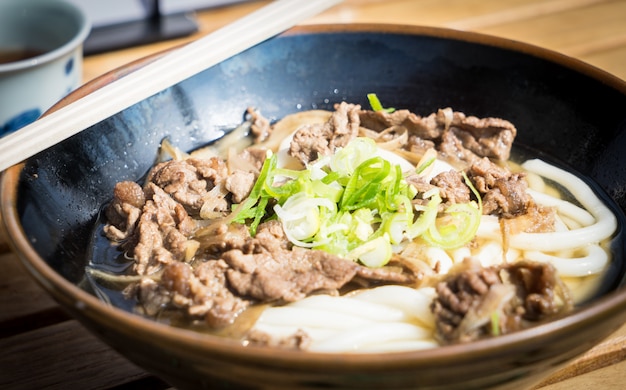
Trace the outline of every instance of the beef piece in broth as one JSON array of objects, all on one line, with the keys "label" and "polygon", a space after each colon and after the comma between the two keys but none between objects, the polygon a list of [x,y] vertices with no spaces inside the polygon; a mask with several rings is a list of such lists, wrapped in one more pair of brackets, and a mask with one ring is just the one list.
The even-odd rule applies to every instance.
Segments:
[{"label": "beef piece in broth", "polygon": [[505,161],[509,159],[511,147],[516,134],[516,128],[508,121],[498,118],[479,118],[458,113],[453,119],[449,129],[456,137],[462,141],[463,146],[479,156],[491,158],[500,161]]},{"label": "beef piece in broth", "polygon": [[407,284],[416,281],[412,274],[385,269],[370,269],[326,252],[291,247],[285,238],[280,224],[275,220],[260,225],[255,238],[251,237],[247,229],[242,225],[238,228],[224,226],[211,236],[210,246],[201,245],[212,255],[208,258],[195,260],[193,266],[183,262],[171,262],[164,266],[160,280],[153,282],[143,282],[137,293],[145,312],[155,314],[155,308],[168,305],[184,310],[193,318],[203,318],[211,327],[221,327],[231,324],[241,312],[254,303],[267,302],[280,303],[296,301],[316,292],[335,292],[353,281],[358,281],[360,285],[379,283],[398,283]]},{"label": "beef piece in broth", "polygon": [[466,203],[470,201],[470,188],[465,184],[463,176],[457,171],[452,170],[440,173],[431,180],[431,184],[439,188],[440,190],[440,194],[444,202],[457,203]]},{"label": "beef piece in broth", "polygon": [[359,113],[362,127],[378,132],[382,132],[387,129],[394,127],[401,127],[406,129],[409,135],[424,140],[433,140],[438,139],[446,128],[446,118],[442,110],[437,113],[433,113],[425,117],[420,116],[407,110],[397,110],[391,113],[384,111],[378,111],[364,110]]},{"label": "beef piece in broth", "polygon": [[477,118],[473,116],[467,116],[462,113],[454,112],[448,128],[442,133],[440,143],[436,146],[442,157],[448,160],[454,165],[466,167],[485,157],[498,161],[504,161],[508,160],[513,142],[517,132],[514,124],[499,118]]},{"label": "beef piece in broth", "polygon": [[472,181],[482,197],[483,207],[483,213],[488,214],[499,215],[507,218],[525,214],[530,206],[532,200],[526,191],[528,185],[524,179],[525,173],[513,173],[507,169],[500,167],[486,158],[482,158],[473,163],[468,171],[468,176]]},{"label": "beef piece in broth", "polygon": [[140,185],[131,181],[124,181],[116,184],[114,191],[114,195],[113,200],[105,210],[105,215],[109,223],[104,229],[106,235],[112,242],[121,242],[133,235],[135,227],[140,216],[146,200],[144,192]]},{"label": "beef piece in broth", "polygon": [[525,261],[489,267],[483,267],[467,259],[458,269],[453,270],[436,286],[437,296],[430,307],[436,318],[436,337],[444,344],[471,341],[500,334],[512,333],[548,318],[552,319],[559,314],[569,311],[573,305],[567,289],[563,286],[554,269],[550,264]]},{"label": "beef piece in broth", "polygon": [[336,109],[326,123],[320,124],[305,125],[296,131],[293,138],[289,152],[290,155],[298,159],[304,164],[315,160],[322,156],[332,154],[337,148],[346,146],[351,140],[357,137],[360,123],[359,115],[360,109],[359,105],[345,103],[341,103],[335,107]]},{"label": "beef piece in broth", "polygon": [[[185,160],[175,161],[170,161],[158,164],[149,174],[147,180],[148,183],[153,183],[162,189],[176,201],[181,204],[193,215],[199,214],[200,210],[204,203],[204,201],[210,191],[229,176],[229,172],[224,161],[218,158],[198,159],[190,158]],[[218,208],[226,210],[228,206],[224,201]]]},{"label": "beef piece in broth", "polygon": [[143,279],[135,288],[133,292],[138,298],[140,312],[150,316],[158,316],[164,308],[173,308],[185,311],[191,318],[200,319],[209,326],[213,328],[220,328],[231,324],[237,316],[251,305],[254,301],[236,295],[229,289],[226,279],[227,264],[219,259],[201,263],[195,267],[183,262],[173,262],[163,267],[161,279],[158,281],[148,278]]}]

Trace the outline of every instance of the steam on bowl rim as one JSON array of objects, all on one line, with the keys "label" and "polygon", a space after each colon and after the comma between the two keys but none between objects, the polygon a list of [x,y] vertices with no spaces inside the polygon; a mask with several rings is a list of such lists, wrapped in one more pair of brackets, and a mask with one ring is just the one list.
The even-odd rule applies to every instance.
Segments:
[{"label": "steam on bowl rim", "polygon": [[[377,353],[345,354],[287,351],[276,354],[266,348],[251,346],[242,346],[237,342],[161,324],[110,306],[67,280],[51,268],[30,244],[21,226],[16,206],[19,180],[24,163],[13,166],[5,171],[0,181],[1,219],[5,225],[10,244],[28,270],[47,291],[81,321],[87,319],[140,338],[161,340],[167,343],[175,343],[191,350],[209,350],[218,355],[236,358],[242,361],[271,361],[290,365],[320,367],[333,371],[341,371],[359,368],[380,371],[393,367],[425,366],[434,367],[456,361],[465,361],[505,351],[528,350],[539,341],[548,346],[549,341],[582,331],[600,321],[612,321],[615,329],[626,320],[626,290],[622,284],[619,289],[596,300],[591,304],[561,319],[514,333],[490,339],[420,351],[394,352]],[[576,59],[545,49],[522,43],[481,34],[430,27],[370,24],[353,24],[349,25],[310,25],[293,28],[283,35],[292,35],[331,32],[379,32],[405,34],[416,34],[468,41],[480,44],[510,49],[558,63],[594,78],[626,95],[626,82],[604,71]],[[48,111],[53,111],[138,68],[162,54],[154,54],[103,75],[73,92]]]}]

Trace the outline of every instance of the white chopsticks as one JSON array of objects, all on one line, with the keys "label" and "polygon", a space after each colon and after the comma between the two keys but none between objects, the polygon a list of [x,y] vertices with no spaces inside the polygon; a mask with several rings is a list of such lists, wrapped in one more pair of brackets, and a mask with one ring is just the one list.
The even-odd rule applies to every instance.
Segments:
[{"label": "white chopsticks", "polygon": [[157,93],[243,51],[294,26],[300,22],[338,3],[342,0],[276,0],[268,5],[206,36],[167,54],[155,61],[132,73],[103,87],[84,97],[0,139],[0,172],[101,121],[144,99]]}]

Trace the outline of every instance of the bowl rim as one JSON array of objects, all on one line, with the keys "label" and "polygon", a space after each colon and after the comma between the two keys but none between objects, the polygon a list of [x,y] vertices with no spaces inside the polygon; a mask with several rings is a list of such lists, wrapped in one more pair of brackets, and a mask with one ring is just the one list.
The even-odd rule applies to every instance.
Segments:
[{"label": "bowl rim", "polygon": [[[186,349],[202,352],[209,350],[216,356],[228,357],[240,361],[253,361],[259,364],[283,365],[330,371],[344,371],[354,369],[382,370],[414,367],[418,364],[427,367],[434,367],[453,362],[468,362],[482,356],[513,349],[530,350],[529,340],[549,340],[570,335],[597,322],[620,315],[626,321],[626,288],[621,288],[595,300],[594,304],[575,311],[563,318],[514,333],[470,343],[445,346],[427,350],[375,353],[325,353],[282,350],[280,354],[275,354],[276,349],[256,346],[244,346],[235,341],[161,324],[108,305],[67,280],[51,268],[34,250],[20,224],[16,206],[19,177],[25,163],[20,163],[6,170],[0,179],[1,219],[10,245],[28,271],[62,306],[66,306],[79,321],[89,327],[82,317],[87,317],[105,327],[115,327],[116,331],[144,338],[178,344]],[[315,24],[298,26],[285,32],[280,36],[350,32],[362,32],[419,35],[462,41],[507,49],[542,58],[584,74],[626,94],[626,82],[615,76],[596,67],[559,53],[525,43],[478,33],[423,26],[365,23],[361,24]],[[44,116],[165,54],[169,49],[131,62],[94,79],[70,94],[53,106]]]}]

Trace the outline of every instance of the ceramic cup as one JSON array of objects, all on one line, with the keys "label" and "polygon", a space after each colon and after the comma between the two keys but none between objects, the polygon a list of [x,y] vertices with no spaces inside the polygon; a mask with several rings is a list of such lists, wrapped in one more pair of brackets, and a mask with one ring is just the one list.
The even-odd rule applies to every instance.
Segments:
[{"label": "ceramic cup", "polygon": [[80,85],[82,81],[82,46],[90,30],[90,23],[86,14],[77,6],[61,0],[0,0],[0,137],[16,130],[34,121],[56,102]]}]

